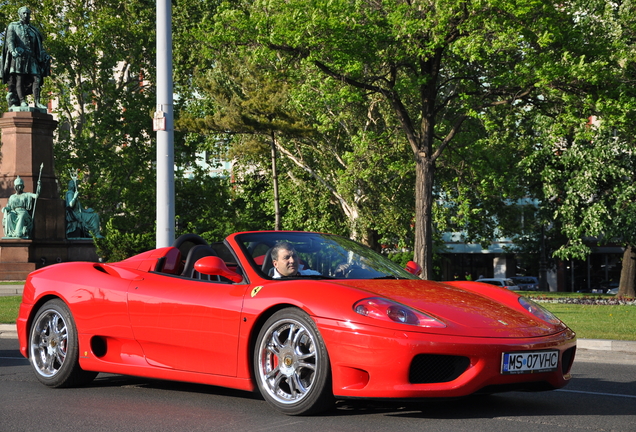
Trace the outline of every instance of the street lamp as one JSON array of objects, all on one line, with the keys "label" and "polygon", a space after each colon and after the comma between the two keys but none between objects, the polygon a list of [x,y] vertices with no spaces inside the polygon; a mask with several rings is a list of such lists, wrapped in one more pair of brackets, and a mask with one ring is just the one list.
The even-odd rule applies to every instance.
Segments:
[{"label": "street lamp", "polygon": [[156,5],[157,16],[156,25],[156,69],[157,107],[153,122],[153,127],[156,131],[157,146],[156,181],[156,248],[170,246],[173,242],[175,234],[174,161],[173,89],[172,67],[171,0],[157,0]]}]

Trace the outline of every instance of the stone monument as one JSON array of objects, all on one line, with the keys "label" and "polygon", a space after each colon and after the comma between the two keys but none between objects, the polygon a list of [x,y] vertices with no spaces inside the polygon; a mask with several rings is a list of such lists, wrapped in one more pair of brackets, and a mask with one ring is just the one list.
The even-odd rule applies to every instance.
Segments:
[{"label": "stone monument", "polygon": [[51,58],[44,49],[42,35],[39,30],[30,24],[31,12],[28,7],[24,6],[18,9],[19,21],[12,22],[6,27],[2,58],[2,80],[8,87],[7,101],[10,111],[19,111],[29,107],[27,100],[28,95],[33,94],[35,108],[46,113],[46,106],[42,105],[40,99],[40,93],[44,77],[50,75]]},{"label": "stone monument", "polygon": [[100,219],[98,214],[91,208],[84,208],[81,204],[79,199],[78,182],[78,175],[71,173],[71,179],[68,185],[68,189],[66,193],[66,230],[67,238],[71,239],[88,238],[96,237],[97,238],[102,238],[100,231]]},{"label": "stone monument", "polygon": [[15,193],[10,196],[6,207],[2,208],[3,216],[2,222],[4,234],[4,238],[16,238],[27,239],[31,238],[33,226],[33,219],[40,190],[40,179],[35,193],[24,192],[24,181],[18,176],[14,182]]},{"label": "stone monument", "polygon": [[[3,225],[8,226],[9,235],[0,239],[0,280],[24,280],[28,273],[42,266],[64,261],[97,261],[93,241],[86,239],[72,241],[66,238],[66,203],[61,197],[54,170],[53,137],[58,124],[40,101],[40,88],[43,78],[49,75],[51,57],[43,50],[41,34],[30,23],[30,10],[23,6],[19,11],[20,21],[10,23],[6,30],[2,61],[2,77],[8,88],[7,100],[9,107],[0,119],[0,129],[2,134],[0,168],[0,207],[7,210],[3,215]],[[18,200],[32,206],[30,210],[18,208]],[[29,106],[26,95],[34,95],[33,106]],[[19,199],[11,197],[15,195],[25,195]]]}]

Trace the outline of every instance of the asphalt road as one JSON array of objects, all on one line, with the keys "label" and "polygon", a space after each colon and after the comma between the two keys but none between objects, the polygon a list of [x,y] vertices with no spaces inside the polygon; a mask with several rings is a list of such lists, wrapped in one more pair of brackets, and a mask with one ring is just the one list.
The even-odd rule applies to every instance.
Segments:
[{"label": "asphalt road", "polygon": [[27,360],[20,356],[16,339],[0,339],[0,432],[63,431],[85,432],[148,431],[156,432],[173,431],[299,431],[306,432],[389,431],[393,432],[434,431],[521,431],[636,431],[636,355],[609,351],[582,350],[573,367],[574,380],[563,390],[539,393],[511,393],[449,401],[428,402],[409,405],[340,402],[331,412],[316,417],[289,417],[276,413],[259,397],[253,394],[209,386],[151,380],[117,375],[100,374],[90,387],[75,389],[48,389],[36,380]]}]

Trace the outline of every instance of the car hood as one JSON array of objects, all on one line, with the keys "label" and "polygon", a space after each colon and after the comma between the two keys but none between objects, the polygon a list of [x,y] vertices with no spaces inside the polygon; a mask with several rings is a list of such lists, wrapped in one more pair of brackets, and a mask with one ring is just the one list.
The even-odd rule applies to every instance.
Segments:
[{"label": "car hood", "polygon": [[[488,287],[486,292],[494,295],[484,294],[448,284],[438,282],[419,280],[352,280],[344,282],[336,282],[337,284],[367,292],[370,297],[376,296],[390,299],[436,317],[446,323],[447,327],[443,333],[451,332],[462,335],[480,337],[537,337],[560,332],[567,327],[562,323],[556,325],[543,321],[522,308],[518,301],[518,295],[502,288]],[[438,330],[426,329],[427,333]],[[483,284],[476,284],[477,288]]]}]

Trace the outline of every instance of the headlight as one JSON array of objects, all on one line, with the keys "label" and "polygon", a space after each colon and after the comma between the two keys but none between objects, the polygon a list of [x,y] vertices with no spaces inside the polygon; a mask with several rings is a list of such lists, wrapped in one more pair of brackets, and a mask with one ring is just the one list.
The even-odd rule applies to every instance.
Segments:
[{"label": "headlight", "polygon": [[549,311],[533,301],[525,297],[519,297],[518,300],[522,307],[531,313],[538,318],[544,321],[548,322],[552,324],[560,324],[561,322],[556,316]]},{"label": "headlight", "polygon": [[355,312],[364,316],[390,322],[399,323],[423,327],[445,328],[446,326],[443,322],[431,316],[414,310],[396,302],[381,298],[369,298],[358,301],[354,304],[353,308]]}]

